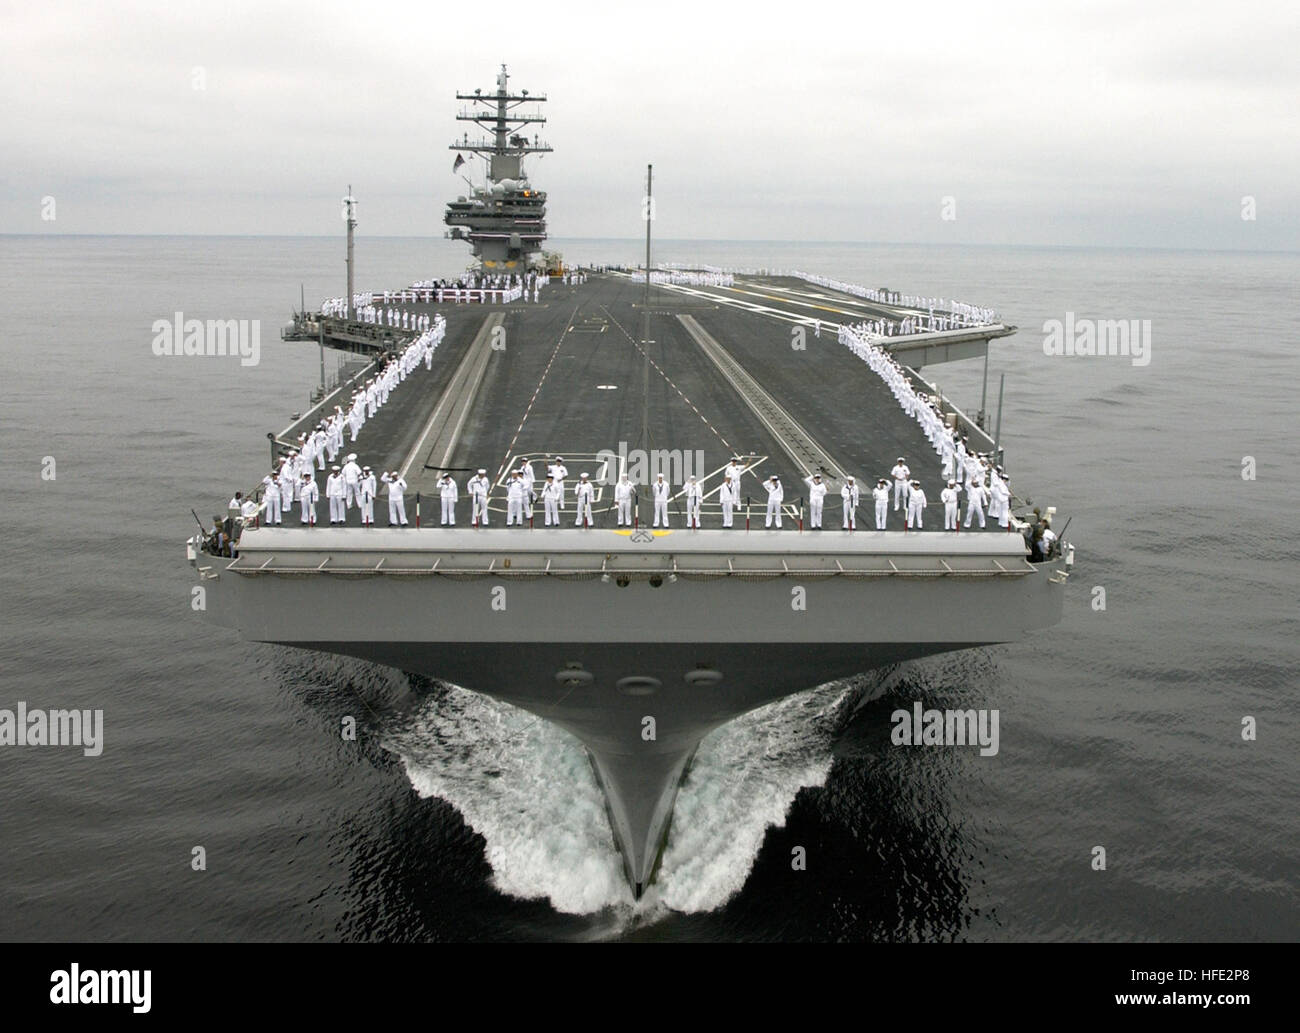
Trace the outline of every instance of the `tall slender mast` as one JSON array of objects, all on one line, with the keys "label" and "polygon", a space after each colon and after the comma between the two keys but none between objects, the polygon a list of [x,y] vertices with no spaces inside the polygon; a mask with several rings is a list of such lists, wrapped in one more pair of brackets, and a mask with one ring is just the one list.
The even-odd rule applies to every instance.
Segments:
[{"label": "tall slender mast", "polygon": [[651,242],[651,225],[653,218],[652,175],[652,164],[648,164],[646,194],[643,210],[646,226],[646,244],[645,277],[643,304],[643,324],[642,349],[644,358],[643,367],[641,447],[649,449],[650,445],[648,417],[649,371],[649,332],[650,316],[649,305]]},{"label": "tall slender mast", "polygon": [[347,274],[346,312],[348,320],[355,319],[354,292],[354,230],[357,223],[356,216],[356,203],[350,183],[347,196],[343,199],[347,238],[346,262]]}]

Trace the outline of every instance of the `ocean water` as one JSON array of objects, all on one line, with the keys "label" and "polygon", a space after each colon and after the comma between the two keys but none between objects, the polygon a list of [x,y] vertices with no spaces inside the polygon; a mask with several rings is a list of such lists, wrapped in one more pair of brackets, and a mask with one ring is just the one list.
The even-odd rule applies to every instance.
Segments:
[{"label": "ocean water", "polygon": [[[192,613],[183,544],[197,511],[212,514],[266,466],[266,433],[286,425],[320,375],[317,349],[277,340],[301,291],[310,303],[342,292],[342,242],[315,238],[0,237],[3,350],[0,706],[103,709],[104,751],[0,746],[0,938],[100,940],[677,940],[1285,940],[1300,928],[1297,870],[1297,547],[1296,418],[1295,254],[662,241],[656,259],[789,268],[993,305],[1022,332],[994,348],[988,409],[1006,373],[1002,436],[1019,491],[1057,507],[1079,552],[1062,625],[1025,643],[937,657],[809,692],[748,715],[707,739],[681,795],[659,882],[642,903],[630,903],[592,774],[573,739],[525,714],[451,687],[366,664],[239,642]],[[912,702],[999,710],[1000,752],[892,748],[889,713]],[[187,317],[261,320],[261,360],[155,357],[152,324],[179,311]],[[1044,355],[1043,322],[1077,318],[1151,320],[1151,362]],[[445,240],[362,239],[357,286],[384,288],[460,270],[465,254]],[[926,370],[960,406],[978,409],[983,368],[977,360]],[[636,261],[639,241],[558,241],[569,261]],[[359,742],[341,741],[339,720],[358,718]],[[791,869],[794,848],[806,851],[807,871]],[[1243,718],[1255,719],[1257,739],[1242,740]],[[190,866],[196,846],[206,850],[206,871]]]}]

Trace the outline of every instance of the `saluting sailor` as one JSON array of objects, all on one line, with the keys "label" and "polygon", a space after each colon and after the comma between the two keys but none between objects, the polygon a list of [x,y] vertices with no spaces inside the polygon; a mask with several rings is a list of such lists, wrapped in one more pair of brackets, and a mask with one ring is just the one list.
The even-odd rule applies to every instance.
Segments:
[{"label": "saluting sailor", "polygon": [[441,505],[441,526],[455,526],[455,505],[458,500],[458,491],[456,482],[449,473],[445,473],[439,481]]},{"label": "saluting sailor", "polygon": [[820,473],[814,473],[810,478],[804,478],[809,487],[810,528],[821,528],[824,500],[827,492],[827,488],[823,481]]},{"label": "saluting sailor", "polygon": [[345,496],[345,509],[350,509],[354,503],[360,501],[360,484],[362,472],[356,461],[357,453],[349,453],[341,471],[346,491]]},{"label": "saluting sailor", "polygon": [[404,493],[407,487],[407,483],[397,470],[383,473],[381,480],[387,487],[389,511],[389,527],[399,524],[402,528],[408,526],[404,503]]},{"label": "saluting sailor", "polygon": [[762,483],[768,494],[765,527],[772,527],[774,519],[776,528],[781,528],[782,504],[784,496],[783,488],[777,475],[773,475]]},{"label": "saluting sailor", "polygon": [[559,489],[558,509],[563,510],[565,501],[565,484],[564,482],[568,472],[565,466],[563,458],[557,456],[555,461],[549,468],[549,472],[553,477]]},{"label": "saluting sailor", "polygon": [[525,515],[531,520],[533,516],[533,502],[535,498],[535,475],[530,461],[526,460],[521,465],[520,470],[525,489]]},{"label": "saluting sailor", "polygon": [[687,527],[700,528],[700,513],[703,495],[703,491],[695,476],[691,475],[688,479],[685,489],[687,520]]},{"label": "saluting sailor", "polygon": [[617,526],[632,526],[632,500],[634,493],[634,487],[629,480],[627,474],[623,473],[614,489],[614,499],[617,510]]}]

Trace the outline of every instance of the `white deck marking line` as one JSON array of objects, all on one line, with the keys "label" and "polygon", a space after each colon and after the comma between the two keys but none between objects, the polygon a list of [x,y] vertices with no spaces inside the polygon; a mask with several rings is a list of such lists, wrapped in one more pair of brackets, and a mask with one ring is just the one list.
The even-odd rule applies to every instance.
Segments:
[{"label": "white deck marking line", "polygon": [[535,390],[507,449],[506,454],[497,472],[497,480],[501,476],[505,469],[519,436],[550,370],[581,306],[580,304],[574,307],[573,312],[567,321],[553,352],[540,378]]},{"label": "white deck marking line", "polygon": [[718,438],[726,449],[731,450],[729,442],[693,404],[640,345],[638,341],[615,319],[605,306],[601,305],[603,311],[604,310],[612,323],[623,333],[638,351],[642,354],[661,377],[676,391],[686,404],[692,408],[704,423]]}]

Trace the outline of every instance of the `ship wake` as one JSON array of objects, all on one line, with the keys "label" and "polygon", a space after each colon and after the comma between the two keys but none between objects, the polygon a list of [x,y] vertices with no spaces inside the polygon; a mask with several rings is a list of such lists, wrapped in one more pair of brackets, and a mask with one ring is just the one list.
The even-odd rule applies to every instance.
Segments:
[{"label": "ship wake", "polygon": [[408,710],[390,715],[381,731],[384,747],[400,757],[412,786],[423,797],[437,797],[452,804],[483,839],[496,890],[521,899],[547,899],[557,911],[574,914],[620,910],[636,921],[652,920],[657,911],[702,912],[718,908],[742,888],[769,827],[783,826],[788,809],[801,787],[822,785],[830,771],[832,739],[864,697],[878,694],[884,677],[875,673],[789,697],[745,714],[704,738],[679,793],[658,877],[641,901],[633,904],[607,818],[604,799],[581,743],[568,733],[520,709],[453,686],[441,685]]}]

